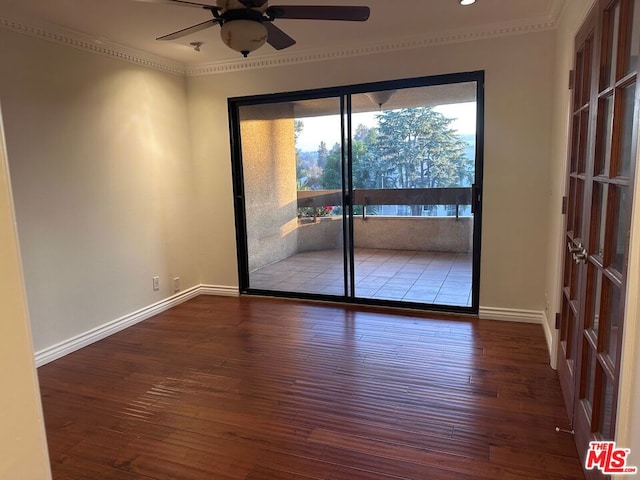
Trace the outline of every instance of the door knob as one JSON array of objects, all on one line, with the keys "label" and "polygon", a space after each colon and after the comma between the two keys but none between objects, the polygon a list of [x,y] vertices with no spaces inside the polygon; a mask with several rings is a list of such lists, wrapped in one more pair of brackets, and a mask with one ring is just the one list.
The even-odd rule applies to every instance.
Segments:
[{"label": "door knob", "polygon": [[577,264],[580,263],[586,263],[587,257],[588,259],[588,254],[585,248],[581,247],[578,251],[574,251],[572,254],[573,259]]},{"label": "door knob", "polygon": [[573,244],[570,240],[567,244],[568,251],[573,254],[581,251],[583,248],[582,244],[580,243],[579,242],[577,246],[573,246]]},{"label": "door knob", "polygon": [[568,251],[572,254],[573,260],[577,263],[586,263],[587,257],[588,259],[588,254],[584,246],[580,242],[575,247],[570,240],[567,244]]}]

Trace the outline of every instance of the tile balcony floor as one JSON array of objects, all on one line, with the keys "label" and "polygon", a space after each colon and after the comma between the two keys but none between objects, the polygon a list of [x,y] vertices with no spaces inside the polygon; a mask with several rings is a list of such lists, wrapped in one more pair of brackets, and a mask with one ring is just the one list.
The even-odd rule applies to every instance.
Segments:
[{"label": "tile balcony floor", "polygon": [[[472,264],[472,255],[464,253],[425,252],[367,249],[355,249],[355,289],[357,297],[418,303],[460,306],[471,306]],[[344,294],[342,250],[324,250],[320,251],[300,253],[268,266],[253,271],[250,275],[250,287],[254,289],[294,292],[342,296]]]}]

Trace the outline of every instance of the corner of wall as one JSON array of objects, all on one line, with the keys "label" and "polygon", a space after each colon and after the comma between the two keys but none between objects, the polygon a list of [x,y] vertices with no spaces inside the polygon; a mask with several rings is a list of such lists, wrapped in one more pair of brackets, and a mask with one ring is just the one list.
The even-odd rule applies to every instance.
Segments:
[{"label": "corner of wall", "polygon": [[235,296],[239,295],[237,287],[213,285],[197,285],[160,301],[91,329],[68,339],[40,350],[35,355],[36,366],[39,367],[107,337],[165,311],[200,295]]}]

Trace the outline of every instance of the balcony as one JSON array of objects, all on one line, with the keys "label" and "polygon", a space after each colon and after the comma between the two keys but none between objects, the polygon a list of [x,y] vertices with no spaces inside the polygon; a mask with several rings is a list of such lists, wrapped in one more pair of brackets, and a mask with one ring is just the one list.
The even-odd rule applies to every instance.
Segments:
[{"label": "balcony", "polygon": [[[354,210],[360,213],[354,219],[354,236],[355,291],[357,297],[418,303],[463,306],[471,306],[473,227],[473,217],[460,215],[461,210],[471,203],[471,188],[443,188],[439,189],[375,189],[354,191]],[[341,191],[298,191],[297,211],[302,214],[278,236],[262,237],[250,258],[250,285],[252,289],[344,296],[343,237],[343,222],[340,213]],[[393,216],[371,215],[389,205],[428,206],[448,206],[453,216]],[[280,258],[274,257],[274,252],[279,252]],[[283,242],[289,246],[283,251]]]}]

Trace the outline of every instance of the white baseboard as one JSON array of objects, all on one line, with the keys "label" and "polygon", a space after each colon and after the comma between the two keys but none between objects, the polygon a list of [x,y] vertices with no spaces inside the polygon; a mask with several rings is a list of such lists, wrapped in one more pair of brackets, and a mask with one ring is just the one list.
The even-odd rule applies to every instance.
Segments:
[{"label": "white baseboard", "polygon": [[556,335],[557,331],[554,327],[550,325],[549,320],[546,315],[546,313],[543,313],[543,326],[550,359],[550,365],[555,371],[557,368],[557,346]]},{"label": "white baseboard", "polygon": [[239,296],[238,287],[231,287],[207,285],[197,285],[158,302],[126,315],[64,341],[41,350],[35,353],[35,364],[39,367],[120,331],[202,294],[225,296]]},{"label": "white baseboard", "polygon": [[239,291],[238,287],[223,286],[215,285],[211,285],[201,284],[199,287],[199,294],[221,296],[239,296]]},{"label": "white baseboard", "polygon": [[[239,297],[239,287],[200,284],[153,304],[114,320],[64,341],[36,352],[35,357],[36,366],[39,367],[113,334],[200,295],[230,296]],[[549,350],[552,366],[555,360],[553,334],[550,327],[546,321],[544,312],[540,311],[498,308],[492,307],[479,307],[479,319],[487,319],[539,324],[543,325],[545,336]]]},{"label": "white baseboard", "polygon": [[510,309],[491,307],[481,307],[479,309],[479,318],[481,319],[507,321],[524,323],[543,324],[544,322],[544,312],[532,310]]}]

